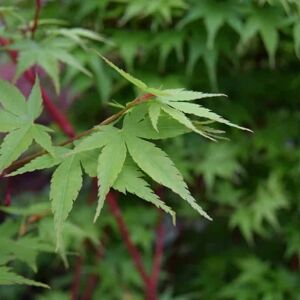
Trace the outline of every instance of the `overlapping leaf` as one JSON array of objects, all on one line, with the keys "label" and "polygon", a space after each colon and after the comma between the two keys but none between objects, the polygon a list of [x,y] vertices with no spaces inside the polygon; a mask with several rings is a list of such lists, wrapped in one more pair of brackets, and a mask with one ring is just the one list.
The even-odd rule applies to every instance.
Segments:
[{"label": "overlapping leaf", "polygon": [[50,190],[50,198],[52,202],[52,210],[54,214],[54,223],[56,231],[57,243],[57,250],[61,251],[63,248],[62,234],[64,222],[72,209],[73,203],[77,197],[82,185],[82,171],[79,158],[75,155],[70,155],[61,163],[55,171],[52,176]]},{"label": "overlapping leaf", "polygon": [[205,120],[206,119],[216,122],[221,123],[244,130],[250,131],[249,129],[236,125],[206,108],[196,104],[189,103],[185,103],[193,100],[211,97],[226,96],[223,94],[213,94],[194,91],[190,91],[183,89],[173,89],[159,90],[148,87],[145,83],[120,69],[107,59],[100,55],[104,60],[122,76],[144,92],[153,94],[156,98],[150,101],[149,110],[149,116],[155,130],[157,130],[156,126],[159,118],[159,112],[162,110],[174,119],[189,129],[194,131],[206,137],[214,140],[213,135],[198,128],[193,123],[186,115],[193,114]]},{"label": "overlapping leaf", "polygon": [[168,206],[162,201],[160,199],[153,191],[150,187],[148,183],[142,178],[143,176],[142,172],[140,172],[135,164],[129,159],[128,159],[113,186],[115,189],[123,193],[129,192],[155,205],[171,215],[174,223],[175,223],[175,212]]},{"label": "overlapping leaf", "polygon": [[25,41],[17,43],[10,47],[19,51],[17,68],[16,72],[15,79],[17,79],[27,70],[34,65],[38,65],[44,69],[44,70],[53,81],[57,93],[60,89],[59,76],[59,62],[64,63],[79,70],[87,75],[90,75],[90,72],[80,64],[76,58],[70,53],[71,48],[70,43],[60,43],[55,40],[46,40],[38,43],[34,41]]},{"label": "overlapping leaf", "polygon": [[0,112],[0,130],[4,132],[9,132],[4,139],[0,149],[0,172],[6,168],[24,152],[28,149],[34,139],[43,149],[54,155],[50,134],[48,134],[49,129],[43,125],[34,124],[35,119],[39,117],[42,111],[42,98],[38,78],[37,78],[27,101],[17,88],[5,81],[0,80],[0,104],[4,107]]}]

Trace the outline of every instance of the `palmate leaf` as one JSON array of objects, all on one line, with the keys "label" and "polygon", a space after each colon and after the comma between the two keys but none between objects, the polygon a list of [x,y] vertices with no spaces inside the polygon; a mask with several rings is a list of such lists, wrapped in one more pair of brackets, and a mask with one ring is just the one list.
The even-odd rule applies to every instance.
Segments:
[{"label": "palmate leaf", "polygon": [[[18,222],[13,221],[10,219],[1,224],[1,232],[0,241],[1,245],[0,249],[0,284],[9,284],[10,279],[10,275],[4,276],[4,272],[1,273],[4,269],[6,264],[9,264],[15,261],[19,261],[24,263],[27,265],[35,272],[37,271],[36,260],[37,257],[40,252],[53,252],[53,247],[47,242],[42,241],[40,238],[33,236],[28,235],[16,237],[18,232],[19,228]],[[24,215],[21,208],[3,207],[4,212],[7,208],[7,213],[17,214],[20,215]],[[22,210],[27,210],[27,214],[30,211],[26,208]],[[9,280],[6,283],[5,279]],[[33,211],[31,208],[31,214]],[[17,226],[11,226],[15,224]],[[44,208],[45,211],[45,205]]]},{"label": "palmate leaf", "polygon": [[127,159],[122,170],[113,186],[117,190],[125,194],[127,192],[134,194],[139,197],[155,205],[163,210],[167,213],[171,215],[174,225],[175,223],[175,212],[168,206],[164,202],[159,199],[158,195],[156,195],[150,187],[148,183],[143,179],[143,175],[134,164],[134,163]]},{"label": "palmate leaf", "polygon": [[154,41],[154,45],[159,49],[159,65],[160,69],[164,70],[165,68],[167,58],[170,56],[171,52],[174,51],[176,52],[177,58],[179,61],[183,61],[184,58],[183,49],[185,38],[184,32],[176,31],[164,31],[166,32],[161,32],[161,34],[157,35]]},{"label": "palmate leaf", "polygon": [[24,285],[28,285],[46,288],[49,288],[49,286],[45,284],[32,280],[26,278],[18,274],[13,272],[9,267],[1,266],[0,267],[0,285],[13,285],[17,284]]},{"label": "palmate leaf", "polygon": [[0,102],[3,106],[5,113],[3,117],[9,121],[12,116],[16,116],[15,117],[16,124],[21,123],[17,128],[21,128],[26,123],[31,124],[34,120],[38,118],[42,112],[42,98],[39,79],[36,75],[35,81],[30,94],[27,101],[26,101],[24,96],[21,93],[15,86],[11,84],[6,81],[0,81]]},{"label": "palmate leaf", "polygon": [[91,73],[86,69],[69,53],[70,51],[69,47],[68,47],[62,43],[56,43],[55,39],[53,40],[44,40],[39,43],[33,41],[29,41],[18,43],[10,47],[19,51],[18,61],[17,68],[15,76],[15,80],[19,78],[26,70],[35,65],[39,65],[49,76],[53,81],[57,93],[60,89],[59,78],[59,62],[65,63],[89,75]]},{"label": "palmate leaf", "polygon": [[243,29],[241,32],[241,39],[243,43],[247,42],[250,39],[258,33],[259,33],[268,53],[270,66],[274,68],[275,62],[275,55],[278,47],[279,37],[278,29],[283,25],[283,19],[281,15],[276,9],[269,7],[263,7],[254,9],[253,9],[251,14],[246,21]]},{"label": "palmate leaf", "polygon": [[50,194],[51,204],[52,210],[54,214],[54,223],[56,232],[57,244],[57,250],[60,251],[63,249],[62,234],[64,221],[66,220],[72,208],[74,202],[77,197],[82,185],[82,172],[79,158],[75,155],[73,155],[64,159],[64,160],[58,167],[55,171],[52,176],[50,188]]},{"label": "palmate leaf", "polygon": [[193,22],[199,19],[203,19],[207,32],[207,45],[209,49],[214,49],[215,41],[217,34],[221,28],[226,22],[231,27],[237,32],[240,33],[242,29],[242,23],[239,17],[240,6],[236,3],[233,4],[231,1],[220,2],[213,0],[204,0],[196,3],[196,5],[193,9],[188,12],[187,16],[180,21],[178,25],[180,29],[181,28],[192,22]]},{"label": "palmate leaf", "polygon": [[11,132],[6,135],[1,146],[0,153],[0,171],[2,171],[21,155],[31,144],[33,139],[47,151],[52,154],[54,154],[52,147],[51,137],[48,133],[49,129],[47,127],[33,123],[35,119],[39,117],[42,111],[42,99],[40,86],[38,77],[37,76],[35,82],[27,101],[17,88],[7,82],[0,81],[0,102],[5,110],[0,112],[0,117],[4,117],[0,122],[0,130]]},{"label": "palmate leaf", "polygon": [[37,271],[36,259],[40,251],[41,252],[53,252],[53,247],[47,243],[43,242],[37,237],[27,236],[20,238],[16,240],[14,239],[8,238],[5,236],[0,237],[1,244],[1,248],[0,253],[2,258],[6,256],[8,259],[4,262],[7,263],[13,260],[18,260],[23,262],[26,264],[35,272]]},{"label": "palmate leaf", "polygon": [[169,158],[165,152],[158,148],[153,144],[149,142],[131,135],[125,135],[125,139],[128,150],[132,158],[139,168],[157,182],[167,187],[180,196],[185,200],[197,211],[202,215],[208,219],[211,220],[211,219],[201,207],[197,204],[195,200],[191,195],[186,184],[183,179],[180,173]]},{"label": "palmate leaf", "polygon": [[126,152],[127,152],[124,140],[120,133],[114,135],[111,139],[109,143],[104,147],[98,159],[97,176],[99,185],[98,200],[98,204],[94,221],[95,222],[99,215],[103,206],[106,196],[110,189],[113,185],[122,169],[126,158]]}]

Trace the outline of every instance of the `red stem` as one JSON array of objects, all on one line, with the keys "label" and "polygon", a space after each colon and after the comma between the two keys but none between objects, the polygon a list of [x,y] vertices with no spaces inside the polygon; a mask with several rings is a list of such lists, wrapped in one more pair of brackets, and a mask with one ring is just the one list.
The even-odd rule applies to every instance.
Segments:
[{"label": "red stem", "polygon": [[[93,273],[91,274],[90,274],[87,280],[86,287],[82,297],[82,300],[91,300],[99,278],[98,274]],[[100,243],[98,248],[96,251],[96,262],[98,262],[103,258],[104,254],[104,248],[101,242]]]},{"label": "red stem", "polygon": [[82,256],[78,256],[76,262],[72,284],[71,293],[71,300],[77,300],[79,295],[80,281],[81,277],[81,273],[83,262],[83,258]]},{"label": "red stem", "polygon": [[93,295],[93,293],[96,287],[98,279],[98,276],[95,274],[91,274],[93,275],[90,275],[87,281],[86,288],[82,298],[82,300],[91,300]]},{"label": "red stem", "polygon": [[12,178],[8,178],[6,190],[5,196],[4,205],[8,207],[11,205],[11,201],[12,185]]},{"label": "red stem", "polygon": [[156,230],[156,243],[155,252],[153,260],[153,264],[152,268],[151,279],[155,284],[155,289],[157,286],[157,282],[158,284],[160,270],[163,256],[163,249],[164,243],[165,231],[163,221],[163,215],[162,211],[159,211],[160,215],[159,216],[159,222],[158,226]]},{"label": "red stem", "polygon": [[119,207],[117,203],[117,194],[111,191],[108,195],[107,197],[107,201],[111,211],[115,218],[118,225],[119,230],[124,241],[130,254],[131,255],[137,270],[138,271],[146,286],[148,285],[149,280],[148,275],[147,275],[142,261],[140,253],[134,245],[130,237],[128,229],[121,214],[120,208]]},{"label": "red stem", "polygon": [[35,33],[38,27],[38,23],[40,15],[42,3],[41,4],[41,0],[36,0],[35,3],[35,14],[33,24],[30,30],[31,32],[31,38],[34,39],[35,35]]}]

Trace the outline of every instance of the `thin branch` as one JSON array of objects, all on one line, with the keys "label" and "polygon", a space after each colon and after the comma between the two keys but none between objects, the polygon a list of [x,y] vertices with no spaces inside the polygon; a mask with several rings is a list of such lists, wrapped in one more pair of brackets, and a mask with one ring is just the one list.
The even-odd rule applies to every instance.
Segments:
[{"label": "thin branch", "polygon": [[111,211],[115,218],[118,225],[119,230],[128,250],[134,262],[136,268],[138,272],[143,280],[146,287],[147,288],[149,282],[149,278],[146,272],[139,252],[133,243],[130,237],[130,235],[127,227],[121,214],[121,212],[116,199],[117,198],[116,193],[112,192],[110,192],[107,197],[107,201]]},{"label": "thin branch", "polygon": [[82,298],[82,300],[91,300],[93,295],[93,293],[96,287],[99,276],[96,274],[91,274],[88,278],[85,291],[84,292]]},{"label": "thin branch", "polygon": [[[88,278],[87,280],[85,289],[83,293],[82,300],[91,300],[98,281],[99,279],[99,274],[95,273],[91,273]],[[95,250],[96,254],[95,259],[95,263],[99,263],[99,261],[103,258],[105,250],[104,247],[100,241],[98,248]]]},{"label": "thin branch", "polygon": [[38,27],[38,23],[40,15],[42,5],[41,0],[36,0],[35,3],[35,14],[33,24],[30,30],[31,32],[31,38],[34,39],[36,31]]},{"label": "thin branch", "polygon": [[77,300],[79,295],[79,291],[80,285],[81,274],[83,263],[83,258],[81,255],[77,257],[75,267],[72,284],[71,291],[71,300]]},{"label": "thin branch", "polygon": [[4,205],[8,207],[11,205],[11,201],[12,187],[13,186],[12,183],[12,178],[8,178],[7,183],[6,192],[5,194]]},{"label": "thin branch", "polygon": [[161,210],[159,210],[159,218],[158,225],[156,231],[156,241],[155,252],[153,260],[152,270],[151,275],[151,279],[153,282],[156,289],[158,283],[162,260],[163,254],[163,248],[165,232],[163,221],[163,214]]}]

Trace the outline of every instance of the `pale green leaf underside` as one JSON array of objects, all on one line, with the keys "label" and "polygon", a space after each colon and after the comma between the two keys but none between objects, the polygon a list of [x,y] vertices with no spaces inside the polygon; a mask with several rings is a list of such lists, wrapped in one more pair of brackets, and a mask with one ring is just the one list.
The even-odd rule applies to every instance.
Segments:
[{"label": "pale green leaf underside", "polygon": [[150,120],[151,120],[152,125],[155,130],[158,131],[157,124],[160,113],[161,108],[159,104],[155,102],[151,102],[153,103],[150,103],[148,111]]},{"label": "pale green leaf underside", "polygon": [[183,179],[180,173],[169,158],[165,152],[158,148],[153,144],[149,142],[133,136],[126,135],[126,143],[129,152],[131,156],[135,162],[141,169],[144,172],[157,182],[167,187],[180,196],[185,200],[197,211],[202,215],[208,219],[211,220],[211,219],[203,209],[197,204],[195,200],[191,195],[186,184]]},{"label": "pale green leaf underside", "polygon": [[134,194],[139,197],[153,204],[167,213],[171,215],[174,225],[175,223],[175,218],[176,216],[174,211],[162,201],[160,199],[153,191],[150,187],[148,183],[142,178],[143,176],[142,172],[139,171],[133,163],[126,162],[122,170],[113,186],[117,190],[125,194],[127,192]]},{"label": "pale green leaf underside", "polygon": [[50,197],[52,210],[54,214],[54,223],[56,231],[57,243],[57,250],[61,250],[63,248],[62,237],[63,226],[64,222],[67,218],[72,208],[74,202],[77,197],[82,185],[82,172],[80,163],[79,158],[75,155],[66,158],[58,167],[55,171],[52,176],[50,188]]},{"label": "pale green leaf underside", "polygon": [[99,215],[104,204],[105,199],[110,189],[113,185],[122,169],[125,161],[127,150],[122,136],[123,135],[119,134],[114,136],[110,142],[103,149],[98,159],[97,175],[99,187],[98,196],[98,204],[94,221],[95,222]]}]

